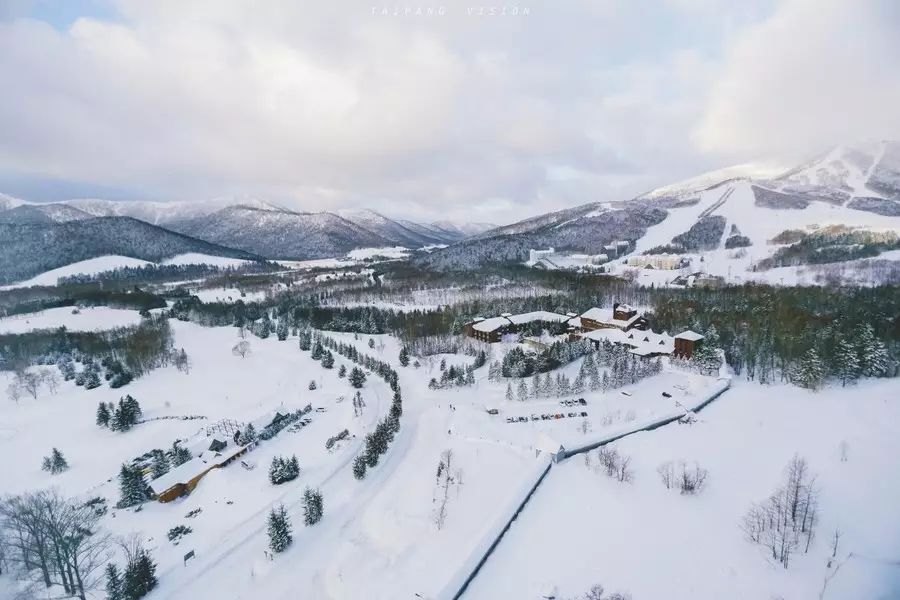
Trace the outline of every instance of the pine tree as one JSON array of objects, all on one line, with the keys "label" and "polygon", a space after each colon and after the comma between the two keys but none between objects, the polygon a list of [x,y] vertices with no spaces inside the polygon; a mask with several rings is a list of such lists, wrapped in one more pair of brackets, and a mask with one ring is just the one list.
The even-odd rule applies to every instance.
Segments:
[{"label": "pine tree", "polygon": [[103,427],[109,427],[111,416],[110,411],[106,403],[100,402],[97,409],[96,418],[96,425]]},{"label": "pine tree", "polygon": [[884,343],[875,336],[874,330],[870,324],[866,324],[860,330],[856,344],[858,352],[860,371],[861,376],[866,377],[878,377],[882,376],[887,372],[890,361],[890,358]]},{"label": "pine tree", "polygon": [[153,478],[159,478],[170,470],[170,465],[165,453],[161,451],[157,451],[155,454],[152,465]]},{"label": "pine tree", "polygon": [[284,476],[284,464],[282,458],[275,456],[272,460],[269,471],[269,479],[271,483],[277,485],[285,481]]},{"label": "pine tree", "polygon": [[311,358],[315,360],[319,360],[321,358],[324,351],[322,345],[317,339],[313,344],[311,354]]},{"label": "pine tree", "polygon": [[853,383],[859,378],[860,372],[860,368],[858,356],[856,350],[848,340],[842,339],[839,343],[836,349],[834,358],[835,366],[835,372],[842,385],[845,386],[849,383]]},{"label": "pine tree", "polygon": [[308,330],[304,330],[299,333],[298,340],[299,350],[306,351],[310,350],[311,344],[311,336]]},{"label": "pine tree", "polygon": [[310,526],[315,524],[323,517],[323,500],[321,492],[307,487],[304,492],[303,502],[304,516],[304,521],[306,526]]},{"label": "pine tree", "polygon": [[269,545],[271,550],[276,553],[282,552],[288,548],[292,542],[291,527],[290,520],[283,505],[281,505],[277,508],[274,508],[270,513],[268,519],[267,531],[269,538]]},{"label": "pine tree", "polygon": [[352,464],[353,474],[356,479],[361,480],[365,477],[366,473],[367,466],[365,458],[363,455],[357,455],[354,459]]},{"label": "pine tree", "polygon": [[58,474],[68,469],[69,465],[63,455],[58,449],[54,447],[49,456],[44,458],[42,462],[42,470],[50,472],[52,474]]},{"label": "pine tree", "polygon": [[514,400],[514,396],[512,387],[511,382],[508,382],[507,388],[506,391],[506,401],[510,401]]},{"label": "pine tree", "polygon": [[249,423],[243,430],[238,437],[237,443],[240,445],[245,446],[253,443],[257,441],[258,435],[252,423]]},{"label": "pine tree", "polygon": [[375,341],[373,338],[369,338],[368,342],[368,346],[370,349],[374,349],[375,347]]},{"label": "pine tree", "polygon": [[365,374],[362,370],[357,367],[353,367],[349,375],[349,380],[351,384],[354,388],[362,388],[366,380]]},{"label": "pine tree", "polygon": [[795,369],[793,378],[794,382],[803,387],[815,390],[821,386],[825,376],[825,370],[824,365],[815,349],[811,348],[802,358]]},{"label": "pine tree", "polygon": [[107,596],[107,600],[127,600],[124,595],[124,583],[122,577],[119,572],[117,565],[113,563],[107,563],[105,573],[106,581],[105,588]]},{"label": "pine tree", "polygon": [[519,381],[518,392],[518,400],[525,402],[528,398],[528,389],[524,379]]},{"label": "pine tree", "polygon": [[192,459],[193,457],[190,450],[179,445],[177,441],[173,443],[171,451],[172,458],[171,462],[173,467],[178,466]]},{"label": "pine tree", "polygon": [[137,505],[149,499],[147,489],[143,479],[143,474],[139,467],[123,464],[120,471],[119,478],[120,494],[121,498],[117,506],[120,508],[124,508]]},{"label": "pine tree", "polygon": [[288,338],[289,328],[286,317],[281,317],[278,321],[276,328],[276,336],[279,341],[284,341]]},{"label": "pine tree", "polygon": [[312,391],[317,389],[317,385],[315,381],[316,380],[311,380],[308,386],[308,389]]},{"label": "pine tree", "polygon": [[323,355],[321,362],[322,368],[329,369],[333,368],[334,362],[334,357],[332,351],[326,351]]},{"label": "pine tree", "polygon": [[156,565],[145,549],[141,549],[133,561],[126,569],[123,582],[123,597],[129,600],[136,600],[144,596],[157,586],[158,582],[155,574],[156,570]]},{"label": "pine tree", "polygon": [[342,378],[346,376],[347,372],[346,366],[342,364],[339,368],[338,371],[338,378]]},{"label": "pine tree", "polygon": [[399,356],[399,361],[400,365],[404,367],[408,366],[409,362],[409,351],[407,346],[403,346],[400,351]]}]

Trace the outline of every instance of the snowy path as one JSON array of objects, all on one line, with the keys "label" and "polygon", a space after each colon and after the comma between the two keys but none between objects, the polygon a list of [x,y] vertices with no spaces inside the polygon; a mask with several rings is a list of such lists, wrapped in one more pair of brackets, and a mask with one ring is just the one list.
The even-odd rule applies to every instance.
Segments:
[{"label": "snowy path", "polygon": [[[302,474],[300,481],[310,486],[322,489],[326,500],[326,517],[313,529],[303,529],[302,488],[293,484],[274,500],[272,506],[283,502],[291,517],[294,528],[295,546],[316,539],[316,549],[321,550],[324,542],[341,537],[334,529],[345,529],[347,515],[352,515],[362,501],[376,490],[378,481],[385,476],[409,432],[409,423],[405,422],[389,451],[387,460],[379,464],[362,483],[352,479],[350,465],[364,444],[364,435],[360,435],[342,449],[340,459],[326,468],[313,470]],[[169,598],[202,597],[203,591],[222,584],[222,579],[227,578],[236,598],[253,597],[252,582],[255,570],[265,570],[263,550],[267,547],[266,524],[268,505],[236,525],[222,536],[217,552],[210,556],[200,556],[183,568],[175,567],[161,574],[161,597]],[[372,377],[372,385],[377,401],[374,410],[367,410],[366,432],[371,430],[379,419],[388,413],[389,405],[384,399],[387,387],[382,380]],[[349,484],[364,488],[363,494],[348,492]],[[297,574],[296,570],[289,575],[296,587]],[[335,505],[331,503],[343,496],[344,500]],[[352,367],[353,363],[337,358]]]}]

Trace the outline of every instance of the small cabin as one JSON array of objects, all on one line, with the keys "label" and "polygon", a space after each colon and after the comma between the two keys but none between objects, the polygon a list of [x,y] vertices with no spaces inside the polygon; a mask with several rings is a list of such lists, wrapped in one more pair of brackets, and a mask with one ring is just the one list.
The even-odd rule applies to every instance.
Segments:
[{"label": "small cabin", "polygon": [[674,350],[673,354],[678,357],[687,359],[691,358],[696,350],[702,342],[704,335],[688,330],[675,336],[674,341]]}]

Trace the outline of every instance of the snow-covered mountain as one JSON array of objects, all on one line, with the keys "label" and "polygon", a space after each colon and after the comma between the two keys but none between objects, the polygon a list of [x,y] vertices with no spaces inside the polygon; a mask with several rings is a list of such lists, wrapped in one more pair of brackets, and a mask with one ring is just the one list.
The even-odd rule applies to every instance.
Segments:
[{"label": "snow-covered mountain", "polygon": [[239,250],[207,242],[129,217],[98,217],[72,220],[64,222],[38,221],[11,223],[0,222],[0,284],[18,281],[76,262],[109,255],[123,256],[156,262],[179,255],[192,253],[240,259],[259,260],[258,256]]},{"label": "snow-covered mountain", "polygon": [[326,212],[310,213],[285,210],[273,210],[240,205],[226,207],[212,214],[167,223],[168,228],[191,235],[208,242],[225,245],[271,258],[299,260],[340,256],[355,248],[392,246],[392,241],[335,214]]},{"label": "snow-covered mountain", "polygon": [[91,216],[99,217],[116,216],[126,216],[138,219],[152,224],[164,226],[169,223],[209,215],[230,206],[240,205],[262,210],[278,211],[285,209],[277,205],[250,197],[223,197],[204,201],[177,202],[121,201],[97,199],[76,199],[45,205],[50,206],[68,205],[75,208]]},{"label": "snow-covered mountain", "polygon": [[415,223],[393,220],[370,209],[344,209],[336,211],[339,216],[398,245],[414,248],[436,244],[445,244],[459,239],[438,228],[430,228]]},{"label": "snow-covered mountain", "polygon": [[[791,230],[796,241],[814,231],[822,231],[829,226],[848,227],[835,237],[857,228],[879,231],[900,232],[900,142],[880,142],[853,146],[840,146],[792,169],[757,163],[723,169],[650,191],[629,201],[595,202],[534,217],[488,231],[418,259],[424,265],[440,269],[466,269],[493,262],[519,262],[525,260],[528,249],[552,247],[561,252],[566,250],[598,254],[605,253],[604,246],[619,240],[629,241],[628,253],[674,252],[690,257],[705,255],[704,270],[745,271],[783,246],[778,235]],[[878,253],[870,248],[862,252],[841,252],[844,261],[855,255],[872,256]],[[878,244],[877,251],[893,250],[892,243]],[[815,243],[825,244],[820,234]],[[844,239],[844,246],[857,242]],[[820,255],[813,259],[826,262]]]}]

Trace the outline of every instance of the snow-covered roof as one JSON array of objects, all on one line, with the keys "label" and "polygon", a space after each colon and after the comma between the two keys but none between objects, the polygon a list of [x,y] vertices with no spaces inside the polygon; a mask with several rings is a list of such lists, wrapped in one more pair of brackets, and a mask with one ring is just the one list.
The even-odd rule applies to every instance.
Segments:
[{"label": "snow-covered roof", "polygon": [[584,312],[581,316],[582,319],[588,319],[601,322],[612,318],[613,312],[611,309],[600,308],[598,307],[593,307]]},{"label": "snow-covered roof", "polygon": [[599,341],[608,341],[612,343],[626,345],[633,348],[632,353],[644,356],[651,354],[671,354],[674,350],[674,338],[665,333],[657,333],[650,331],[633,330],[628,332],[617,329],[607,328],[592,331],[582,334],[581,338]]},{"label": "snow-covered roof", "polygon": [[185,484],[196,476],[213,467],[215,463],[211,462],[211,454],[207,457],[202,454],[172,469],[163,475],[151,481],[149,485],[154,492],[158,495],[178,484]]},{"label": "snow-covered roof", "polygon": [[533,322],[562,322],[567,320],[567,316],[547,311],[533,311],[526,313],[518,314],[509,316],[509,320],[518,325],[521,324]]},{"label": "snow-covered roof", "polygon": [[491,332],[507,326],[511,324],[511,321],[505,317],[492,317],[477,322],[472,326],[474,330],[484,332]]},{"label": "snow-covered roof", "polygon": [[676,339],[683,339],[692,341],[696,341],[700,340],[704,338],[704,336],[691,330],[687,330],[675,336]]},{"label": "snow-covered roof", "polygon": [[[626,327],[631,325],[643,316],[639,312],[627,320],[615,319],[613,309],[608,309],[595,307],[588,310],[580,316],[583,319],[588,319],[607,324],[616,327]],[[629,312],[633,309],[627,305],[620,305],[616,310],[623,310]]]},{"label": "snow-covered roof", "polygon": [[615,310],[619,310],[625,312],[630,312],[636,309],[627,304],[623,303],[622,303],[617,306]]},{"label": "snow-covered roof", "polygon": [[153,480],[149,483],[150,488],[158,495],[178,484],[184,484],[208,470],[227,461],[245,449],[242,445],[231,444],[220,453],[208,451],[204,452],[190,460],[172,469],[160,477]]}]

